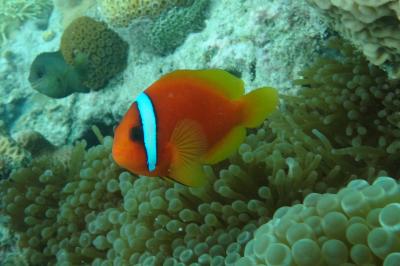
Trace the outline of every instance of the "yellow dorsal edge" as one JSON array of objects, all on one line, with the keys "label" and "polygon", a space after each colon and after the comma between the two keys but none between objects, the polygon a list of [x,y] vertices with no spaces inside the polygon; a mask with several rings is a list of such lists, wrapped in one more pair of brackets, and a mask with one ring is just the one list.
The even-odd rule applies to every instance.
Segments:
[{"label": "yellow dorsal edge", "polygon": [[175,78],[180,77],[200,79],[210,84],[215,90],[220,92],[227,97],[231,99],[237,99],[244,94],[244,82],[240,79],[236,77],[228,72],[220,69],[207,69],[205,70],[177,70],[170,73],[162,77],[162,79],[167,78]]}]

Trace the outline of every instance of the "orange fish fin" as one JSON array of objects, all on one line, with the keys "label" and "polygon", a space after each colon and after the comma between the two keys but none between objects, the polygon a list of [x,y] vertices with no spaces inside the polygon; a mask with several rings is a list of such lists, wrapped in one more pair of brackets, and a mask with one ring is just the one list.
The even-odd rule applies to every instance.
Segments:
[{"label": "orange fish fin", "polygon": [[171,136],[172,152],[172,161],[169,176],[178,182],[190,186],[201,186],[205,181],[205,176],[202,169],[201,160],[207,149],[207,142],[201,127],[198,123],[192,120],[185,119],[177,124]]},{"label": "orange fish fin", "polygon": [[212,147],[207,153],[203,161],[207,164],[214,164],[223,160],[227,158],[236,151],[240,144],[244,141],[246,134],[246,129],[242,126],[237,126],[230,131],[223,139]]},{"label": "orange fish fin", "polygon": [[203,80],[212,85],[213,89],[217,90],[225,96],[231,99],[237,99],[241,97],[245,92],[244,87],[244,82],[240,79],[226,71],[219,69],[207,69],[205,70],[178,70],[164,76],[164,78],[182,77],[189,78],[194,78]]},{"label": "orange fish fin", "polygon": [[266,118],[269,114],[276,110],[279,102],[277,90],[273,88],[267,87],[263,87],[252,91],[244,96],[240,99],[244,105],[244,113],[243,124],[245,127],[252,128],[259,126]]}]

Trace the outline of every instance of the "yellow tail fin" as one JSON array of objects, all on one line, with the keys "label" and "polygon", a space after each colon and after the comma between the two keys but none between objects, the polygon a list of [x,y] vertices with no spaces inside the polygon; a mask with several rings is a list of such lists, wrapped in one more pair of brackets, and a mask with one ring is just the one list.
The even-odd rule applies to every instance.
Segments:
[{"label": "yellow tail fin", "polygon": [[277,109],[279,99],[278,98],[278,93],[276,89],[268,87],[263,87],[255,90],[241,97],[244,105],[243,112],[244,117],[243,124],[245,127],[252,128],[259,126],[266,118],[268,115]]}]

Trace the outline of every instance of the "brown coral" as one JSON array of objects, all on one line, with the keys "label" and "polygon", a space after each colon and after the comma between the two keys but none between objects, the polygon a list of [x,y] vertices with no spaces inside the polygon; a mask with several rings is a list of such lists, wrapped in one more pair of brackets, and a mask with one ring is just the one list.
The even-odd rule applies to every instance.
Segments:
[{"label": "brown coral", "polygon": [[127,62],[128,44],[120,38],[118,34],[108,28],[104,22],[100,22],[88,17],[80,17],[72,22],[66,29],[63,34],[60,47],[61,52],[67,63],[72,65],[81,71],[85,73],[84,85],[94,90],[104,87],[111,78],[125,69]]},{"label": "brown coral", "polygon": [[134,19],[145,16],[154,16],[159,15],[163,11],[175,6],[179,6],[186,5],[194,1],[192,0],[144,0],[140,1],[136,0],[133,1],[129,0],[99,0],[99,7],[101,11],[106,18],[108,22],[115,26],[125,27],[129,25]]}]

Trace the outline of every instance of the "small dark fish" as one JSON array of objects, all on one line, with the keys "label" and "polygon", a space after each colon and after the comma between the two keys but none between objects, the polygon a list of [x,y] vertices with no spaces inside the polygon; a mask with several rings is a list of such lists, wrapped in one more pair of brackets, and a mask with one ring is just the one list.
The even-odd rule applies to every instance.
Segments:
[{"label": "small dark fish", "polygon": [[81,72],[76,68],[66,63],[60,51],[55,52],[46,52],[38,55],[33,62],[31,66],[29,78],[32,88],[43,94],[53,98],[63,98],[75,92],[89,92],[89,88],[83,85]]}]

